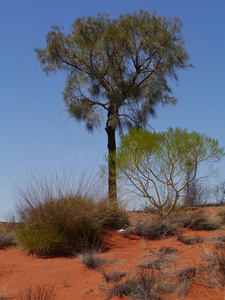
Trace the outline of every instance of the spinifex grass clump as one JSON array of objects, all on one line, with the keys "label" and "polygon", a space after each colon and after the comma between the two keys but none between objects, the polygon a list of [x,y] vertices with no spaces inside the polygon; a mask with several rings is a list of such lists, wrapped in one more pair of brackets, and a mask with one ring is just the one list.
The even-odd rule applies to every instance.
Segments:
[{"label": "spinifex grass clump", "polygon": [[65,198],[48,200],[44,203],[42,203],[32,209],[27,216],[25,223],[20,226],[16,232],[16,235],[18,243],[30,252],[36,253],[40,255],[67,255],[72,253],[72,251],[79,251],[84,247],[90,246],[95,247],[100,246],[102,239],[102,220],[99,218],[95,203],[91,200],[82,198],[75,196],[71,196]]},{"label": "spinifex grass clump", "polygon": [[179,224],[176,223],[169,220],[165,221],[160,218],[157,218],[153,220],[149,220],[142,222],[138,222],[134,228],[132,229],[134,230],[128,230],[128,234],[131,233],[153,240],[160,239],[167,237],[175,236],[176,234],[179,230],[181,228]]},{"label": "spinifex grass clump", "polygon": [[199,210],[195,212],[187,215],[183,218],[183,227],[188,228],[193,230],[197,230],[201,231],[202,230],[211,231],[219,229],[221,227],[221,223],[211,218],[205,213]]},{"label": "spinifex grass clump", "polygon": [[21,223],[16,232],[16,239],[18,244],[31,253],[35,253],[39,255],[48,256],[71,255],[75,253],[80,253],[89,249],[94,249],[98,250],[103,248],[103,241],[104,229],[107,225],[115,227],[127,223],[128,219],[127,215],[124,210],[110,205],[107,200],[95,201],[96,197],[89,190],[89,195],[86,190],[79,187],[76,192],[69,193],[62,189],[55,190],[45,181],[44,185],[39,184],[30,190],[23,190],[22,194],[22,201],[20,200],[18,207],[18,213]]}]

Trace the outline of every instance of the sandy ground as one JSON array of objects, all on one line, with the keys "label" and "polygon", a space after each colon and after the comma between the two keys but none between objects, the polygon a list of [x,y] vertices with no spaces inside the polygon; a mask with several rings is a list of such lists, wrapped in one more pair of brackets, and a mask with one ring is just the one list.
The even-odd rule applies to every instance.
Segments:
[{"label": "sandy ground", "polygon": [[[194,231],[186,229],[182,231],[185,236],[189,237],[200,236],[208,239],[202,243],[195,245],[186,245],[180,242],[174,237],[155,241],[151,241],[135,236],[128,238],[123,237],[115,230],[108,231],[106,238],[109,248],[110,249],[106,252],[99,255],[109,261],[101,266],[99,270],[89,270],[84,265],[79,257],[65,258],[39,258],[35,256],[28,255],[18,247],[10,247],[0,251],[0,300],[3,294],[9,294],[8,299],[18,299],[19,291],[37,284],[55,285],[56,300],[74,300],[83,299],[85,300],[106,299],[107,291],[112,284],[105,281],[102,275],[102,267],[108,272],[118,271],[130,271],[129,276],[134,276],[135,272],[140,269],[139,265],[147,262],[155,256],[158,250],[162,247],[172,247],[178,250],[170,259],[165,268],[173,272],[177,272],[188,266],[195,266],[200,267],[203,263],[202,256],[206,249],[212,251],[216,251],[213,243],[209,242],[209,238],[213,237],[217,237],[225,234],[223,230],[218,230],[210,232],[202,231]],[[188,294],[182,299],[209,300],[220,300],[225,299],[225,290],[207,286],[203,280],[194,280],[191,284]],[[174,295],[162,295],[162,299],[168,299],[173,300],[182,298],[183,297]],[[141,215],[133,214],[133,218],[147,218],[143,214]],[[209,213],[213,213],[214,209],[207,209]],[[126,296],[121,299],[128,299]]]}]

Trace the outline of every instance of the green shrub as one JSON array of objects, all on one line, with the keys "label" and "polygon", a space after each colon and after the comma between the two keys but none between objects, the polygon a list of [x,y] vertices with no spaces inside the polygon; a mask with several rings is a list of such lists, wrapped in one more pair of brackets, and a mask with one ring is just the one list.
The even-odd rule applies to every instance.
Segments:
[{"label": "green shrub", "polygon": [[77,254],[92,251],[104,250],[104,235],[106,227],[120,228],[125,226],[129,223],[128,214],[124,208],[118,207],[110,204],[107,198],[104,198],[103,190],[97,181],[93,182],[85,180],[83,176],[76,185],[76,179],[70,173],[68,177],[63,171],[62,175],[55,173],[49,177],[37,175],[28,171],[28,179],[20,185],[16,187],[17,205],[16,210],[16,217],[20,224],[17,227],[15,231],[15,238],[17,243],[30,253],[34,253],[43,256],[65,256]]},{"label": "green shrub", "polygon": [[102,226],[107,228],[111,228],[120,229],[129,225],[130,225],[129,216],[128,212],[127,212],[123,206],[119,205],[118,207],[114,205],[109,205],[109,203],[105,200],[97,202],[97,210],[99,218],[102,220]]},{"label": "green shrub", "polygon": [[33,207],[28,210],[24,210],[25,214],[23,214],[24,222],[20,225],[16,231],[16,237],[17,243],[23,247],[29,252],[44,256],[48,255],[52,256],[57,255],[69,255],[75,252],[79,253],[90,248],[95,249],[101,248],[103,244],[103,229],[108,226],[117,227],[127,224],[128,220],[127,213],[122,209],[116,208],[115,210],[108,204],[106,200],[97,203],[90,199],[83,197],[74,195],[59,199],[48,200]]},{"label": "green shrub", "polygon": [[84,199],[74,196],[70,196],[65,198],[54,200],[56,199],[49,200],[34,207],[28,212],[23,224],[16,230],[16,238],[19,245],[23,246],[26,250],[42,255],[67,255],[72,253],[72,251],[79,251],[84,247],[92,246],[97,246],[102,240],[101,220],[99,220],[97,215],[95,212],[94,202],[88,199]]}]

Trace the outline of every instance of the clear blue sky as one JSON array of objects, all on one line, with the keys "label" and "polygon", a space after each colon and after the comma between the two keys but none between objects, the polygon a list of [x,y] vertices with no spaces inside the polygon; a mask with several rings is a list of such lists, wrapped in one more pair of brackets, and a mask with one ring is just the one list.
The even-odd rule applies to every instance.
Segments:
[{"label": "clear blue sky", "polygon": [[[64,87],[65,79],[63,74],[54,75],[47,77],[41,70],[34,51],[35,47],[44,47],[46,34],[50,30],[52,25],[63,25],[68,32],[71,25],[77,18],[106,12],[116,17],[122,14],[140,10],[157,11],[158,14],[181,18],[184,24],[183,33],[187,49],[191,56],[191,61],[195,68],[190,70],[181,72],[179,86],[174,86],[174,95],[180,100],[176,106],[164,108],[159,107],[157,119],[148,122],[158,131],[164,130],[169,126],[176,126],[204,133],[219,140],[221,146],[225,146],[225,6],[225,0],[115,0],[111,1],[103,0],[1,0],[0,13],[0,36],[1,40],[0,55],[0,126],[1,130],[0,165],[0,216],[14,207],[14,197],[12,193],[12,181],[17,181],[24,175],[25,165],[36,171],[53,168],[59,169],[65,166],[75,165],[78,178],[85,168],[97,170],[102,161],[101,157],[106,150],[106,136],[103,128],[91,135],[87,133],[83,125],[76,123],[72,118],[68,121],[61,95]],[[225,159],[220,163],[221,179],[225,179]]]}]

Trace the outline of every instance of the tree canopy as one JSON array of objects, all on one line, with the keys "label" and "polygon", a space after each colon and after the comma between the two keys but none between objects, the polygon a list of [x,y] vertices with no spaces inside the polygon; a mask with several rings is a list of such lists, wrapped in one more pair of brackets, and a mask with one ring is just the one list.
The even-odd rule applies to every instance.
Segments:
[{"label": "tree canopy", "polygon": [[[192,183],[196,176],[199,165],[203,163],[214,163],[220,160],[224,155],[224,149],[219,146],[218,141],[210,138],[202,134],[195,132],[188,133],[185,129],[183,130],[178,128],[174,129],[170,127],[167,131],[160,133],[149,132],[139,129],[132,129],[129,134],[122,139],[117,156],[117,167],[125,176],[128,181],[133,187],[133,191],[143,197],[148,199],[153,206],[157,209],[160,215],[167,216],[176,205],[180,192],[184,190],[191,181]],[[165,211],[171,195],[168,194],[171,190],[173,194],[172,204],[169,210]],[[186,173],[191,164],[194,171],[187,180]]]},{"label": "tree canopy", "polygon": [[105,122],[105,128],[108,138],[109,166],[109,190],[112,186],[115,194],[116,185],[115,176],[115,163],[112,154],[116,150],[115,129],[121,134],[125,128],[137,127],[144,128],[148,123],[148,117],[155,115],[157,104],[176,104],[176,99],[172,94],[172,90],[169,84],[172,80],[178,81],[178,70],[190,67],[189,58],[181,32],[182,24],[178,18],[163,17],[142,10],[138,13],[122,15],[116,19],[112,19],[109,14],[100,14],[96,17],[86,17],[77,19],[68,34],[63,32],[63,28],[55,25],[47,35],[45,49],[36,49],[37,57],[41,64],[43,71],[48,74],[63,70],[66,75],[66,84],[63,96],[69,115],[79,121],[85,122],[87,128],[90,132]]}]

